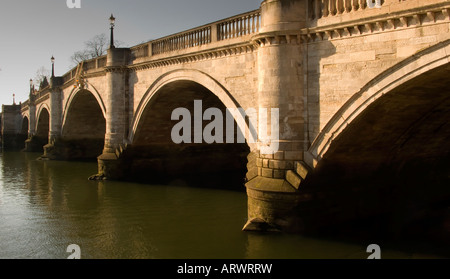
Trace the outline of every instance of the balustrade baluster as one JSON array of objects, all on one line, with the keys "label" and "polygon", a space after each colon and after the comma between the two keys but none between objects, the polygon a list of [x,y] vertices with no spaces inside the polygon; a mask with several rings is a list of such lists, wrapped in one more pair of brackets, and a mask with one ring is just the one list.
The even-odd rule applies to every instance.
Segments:
[{"label": "balustrade baluster", "polygon": [[240,17],[238,20],[239,24],[239,36],[244,36],[244,17]]},{"label": "balustrade baluster", "polygon": [[229,23],[231,24],[230,37],[231,38],[235,37],[234,36],[235,30],[235,24],[234,26],[235,21],[233,20]]},{"label": "balustrade baluster", "polygon": [[366,0],[359,0],[359,8],[361,9],[365,9],[366,7]]},{"label": "balustrade baluster", "polygon": [[351,1],[353,0],[344,0],[344,12],[347,12],[348,13],[352,11],[352,6]]},{"label": "balustrade baluster", "polygon": [[330,12],[329,11],[329,0],[322,0],[322,16],[324,17],[328,16]]},{"label": "balustrade baluster", "polygon": [[217,40],[221,40],[221,24],[218,24],[216,30],[217,28]]},{"label": "balustrade baluster", "polygon": [[344,0],[337,0],[337,12],[338,14],[342,14],[344,11]]},{"label": "balustrade baluster", "polygon": [[258,17],[256,17],[256,28],[254,32],[255,32],[255,33],[259,31],[260,27],[260,16]]},{"label": "balustrade baluster", "polygon": [[358,0],[352,0],[352,7],[353,11],[357,11],[359,8]]}]

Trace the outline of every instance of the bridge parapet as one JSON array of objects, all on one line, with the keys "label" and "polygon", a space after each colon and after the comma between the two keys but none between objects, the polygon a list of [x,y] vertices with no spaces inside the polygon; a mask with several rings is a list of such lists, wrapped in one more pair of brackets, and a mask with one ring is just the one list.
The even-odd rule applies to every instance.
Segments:
[{"label": "bridge parapet", "polygon": [[51,90],[49,86],[48,86],[43,89],[36,92],[35,97],[35,104],[38,104],[48,99],[50,94]]},{"label": "bridge parapet", "polygon": [[62,77],[62,84],[66,85],[69,84],[74,83],[72,82],[76,80],[75,79],[79,78],[81,73],[88,74],[96,74],[104,71],[104,67],[106,67],[107,60],[107,56],[106,55],[88,60],[87,60],[81,62],[75,67],[64,75]]},{"label": "bridge parapet", "polygon": [[26,102],[21,103],[21,111],[22,113],[28,110],[29,108],[30,101],[28,100],[24,101]]},{"label": "bridge parapet", "polygon": [[398,2],[395,0],[386,0],[380,8],[375,8],[371,9],[367,8],[358,10],[354,12],[343,14],[339,16],[331,16],[315,18],[309,22],[309,27],[302,30],[302,34],[308,42],[336,39],[345,37],[369,34],[377,32],[387,32],[402,28],[407,28],[438,23],[449,19],[450,11],[450,1],[446,0],[429,0],[426,5],[419,1]]},{"label": "bridge parapet", "polygon": [[[415,0],[310,0],[310,4],[308,13],[309,17],[309,27],[318,27],[343,23],[364,19],[371,20],[383,17],[394,17],[406,12],[413,13],[426,16],[428,12],[433,9],[440,10],[446,8],[448,18],[448,0],[429,0],[425,1]],[[427,15],[432,17],[433,15]]]},{"label": "bridge parapet", "polygon": [[154,59],[161,59],[170,56],[182,54],[190,52],[209,49],[241,42],[250,41],[251,36],[259,31],[261,24],[261,13],[259,9],[242,14],[188,30],[145,43],[131,48],[132,55],[131,58],[133,64],[142,60],[147,60],[151,57]]}]

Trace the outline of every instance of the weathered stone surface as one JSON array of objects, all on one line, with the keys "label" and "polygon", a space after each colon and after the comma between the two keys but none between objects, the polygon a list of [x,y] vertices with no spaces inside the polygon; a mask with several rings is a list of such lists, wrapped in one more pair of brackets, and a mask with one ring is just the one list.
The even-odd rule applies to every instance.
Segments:
[{"label": "weathered stone surface", "polygon": [[302,181],[302,178],[295,172],[291,170],[288,170],[286,173],[286,179],[294,188],[298,190]]},{"label": "weathered stone surface", "polygon": [[244,225],[243,230],[243,231],[247,231],[272,232],[281,232],[281,230],[272,225],[267,223],[263,220],[259,218],[252,218],[254,219],[250,220]]},{"label": "weathered stone surface", "polygon": [[302,161],[298,162],[295,162],[295,170],[298,175],[304,180],[305,180],[310,170],[309,171],[309,167],[303,162]]}]

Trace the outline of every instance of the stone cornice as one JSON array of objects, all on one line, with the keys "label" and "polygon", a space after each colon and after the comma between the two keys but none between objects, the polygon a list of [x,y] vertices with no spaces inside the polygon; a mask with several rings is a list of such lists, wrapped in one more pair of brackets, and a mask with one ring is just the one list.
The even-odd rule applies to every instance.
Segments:
[{"label": "stone cornice", "polygon": [[[104,67],[104,72],[109,73],[113,73],[118,72],[122,73],[127,71],[129,70],[129,66],[108,66]],[[85,77],[88,78],[88,76]]]},{"label": "stone cornice", "polygon": [[270,45],[291,44],[298,44],[302,43],[302,39],[301,32],[299,31],[283,31],[281,32],[275,32],[261,33],[257,35],[252,38],[253,43],[258,47],[262,47]]}]

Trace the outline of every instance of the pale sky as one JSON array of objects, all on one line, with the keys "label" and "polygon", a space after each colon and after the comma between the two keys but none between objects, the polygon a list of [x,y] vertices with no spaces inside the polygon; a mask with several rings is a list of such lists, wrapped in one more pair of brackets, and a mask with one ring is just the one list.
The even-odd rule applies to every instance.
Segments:
[{"label": "pale sky", "polygon": [[73,53],[84,48],[84,42],[102,33],[106,33],[109,39],[109,18],[112,12],[116,18],[115,39],[124,43],[123,47],[128,47],[232,16],[252,10],[258,9],[262,0],[126,0],[81,0],[81,8],[68,9],[67,0],[0,0],[0,104],[12,104],[14,93],[16,97],[16,103],[22,102],[28,99],[30,77],[34,78],[38,69],[44,67],[50,70],[51,66],[50,57],[55,56],[55,74],[60,77],[69,70],[73,64],[70,59]]}]

